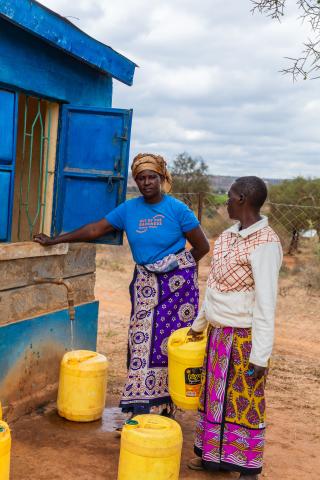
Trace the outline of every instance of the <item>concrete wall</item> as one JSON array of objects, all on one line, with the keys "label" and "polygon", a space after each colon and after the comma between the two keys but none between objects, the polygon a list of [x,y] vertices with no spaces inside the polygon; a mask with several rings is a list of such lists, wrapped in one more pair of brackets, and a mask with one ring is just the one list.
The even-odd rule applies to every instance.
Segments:
[{"label": "concrete wall", "polygon": [[98,305],[94,298],[95,270],[95,246],[88,244],[63,244],[46,248],[31,242],[13,244],[0,244],[0,400],[8,417],[16,417],[49,400],[56,396],[60,360],[65,352],[71,349],[71,332],[67,300],[66,289],[63,285],[43,284],[35,284],[35,277],[62,278],[68,280],[73,288],[76,307],[76,314],[74,322],[74,348],[95,350],[97,333]]}]

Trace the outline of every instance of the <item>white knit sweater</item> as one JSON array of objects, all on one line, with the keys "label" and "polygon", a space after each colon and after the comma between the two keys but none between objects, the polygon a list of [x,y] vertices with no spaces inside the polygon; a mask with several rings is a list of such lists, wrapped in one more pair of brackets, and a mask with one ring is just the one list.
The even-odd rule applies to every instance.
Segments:
[{"label": "white knit sweater", "polygon": [[268,219],[262,216],[262,219],[246,229],[240,230],[239,222],[221,234],[215,243],[214,251],[204,301],[197,317],[191,328],[198,333],[206,328],[208,321],[211,325],[244,328],[252,327],[252,349],[249,362],[261,366],[267,366],[270,357],[272,352],[274,335],[274,321],[277,292],[278,277],[283,257],[281,245],[278,237],[268,224]]}]

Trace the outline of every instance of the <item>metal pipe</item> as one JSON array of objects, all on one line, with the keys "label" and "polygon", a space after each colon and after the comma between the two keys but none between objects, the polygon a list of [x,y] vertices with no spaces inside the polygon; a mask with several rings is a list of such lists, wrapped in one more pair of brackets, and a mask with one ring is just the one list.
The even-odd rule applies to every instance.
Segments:
[{"label": "metal pipe", "polygon": [[58,278],[34,277],[34,283],[37,284],[50,284],[63,285],[67,290],[67,296],[69,315],[70,320],[73,321],[75,318],[74,297],[74,291],[70,281],[66,280],[62,278]]}]

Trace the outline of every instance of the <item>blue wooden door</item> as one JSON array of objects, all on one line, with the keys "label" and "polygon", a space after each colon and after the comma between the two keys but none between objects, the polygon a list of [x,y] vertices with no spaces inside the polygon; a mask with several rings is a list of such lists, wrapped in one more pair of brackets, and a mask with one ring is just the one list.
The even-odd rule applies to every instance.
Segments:
[{"label": "blue wooden door", "polygon": [[18,97],[16,93],[4,90],[0,90],[0,242],[9,241],[11,237],[11,230],[13,206],[14,183],[15,169],[16,146],[17,124],[17,105]]},{"label": "blue wooden door", "polygon": [[[108,109],[103,109],[65,105],[62,108],[59,147],[58,165],[56,181],[55,208],[53,226],[53,231],[55,235],[75,229],[87,223],[99,220],[125,199],[126,191],[132,110]],[[99,243],[121,244],[122,240],[122,234],[116,232],[99,239]]]}]

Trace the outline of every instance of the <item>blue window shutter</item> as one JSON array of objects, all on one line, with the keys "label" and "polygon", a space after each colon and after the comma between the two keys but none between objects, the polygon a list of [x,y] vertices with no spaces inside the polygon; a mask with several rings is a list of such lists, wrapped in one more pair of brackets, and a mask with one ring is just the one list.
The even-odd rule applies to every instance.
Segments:
[{"label": "blue window shutter", "polygon": [[[125,200],[127,179],[130,139],[132,114],[132,110],[110,109],[104,109],[62,105],[59,145],[58,164],[55,191],[55,207],[52,233],[55,235],[73,230],[87,223],[99,220],[119,204]],[[115,232],[99,239],[97,243],[122,244],[122,233]]]},{"label": "blue window shutter", "polygon": [[0,242],[9,241],[11,237],[11,230],[13,206],[14,181],[16,149],[17,119],[17,103],[18,99],[16,93],[4,90],[0,90]]}]

